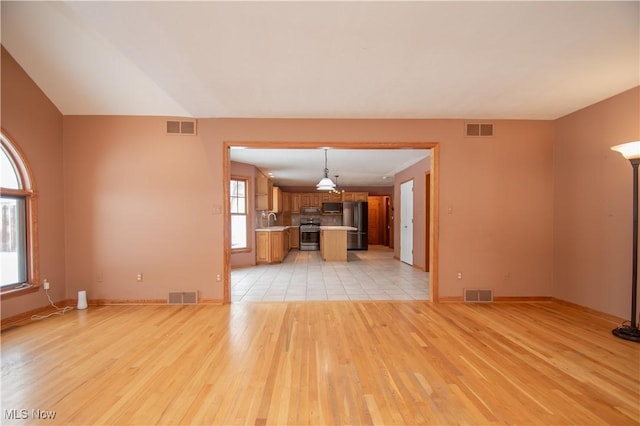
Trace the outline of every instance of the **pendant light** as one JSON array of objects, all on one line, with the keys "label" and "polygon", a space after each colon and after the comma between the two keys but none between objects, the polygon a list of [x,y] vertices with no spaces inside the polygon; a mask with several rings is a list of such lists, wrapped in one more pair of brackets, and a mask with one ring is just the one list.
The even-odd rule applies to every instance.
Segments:
[{"label": "pendant light", "polygon": [[335,179],[335,188],[330,191],[332,193],[339,194],[344,191],[339,190],[339,185],[338,181],[339,175],[334,175]]},{"label": "pendant light", "polygon": [[325,149],[325,167],[323,171],[324,172],[324,176],[319,182],[316,186],[317,190],[320,191],[330,191],[334,189],[336,185],[334,183],[328,176],[328,172],[329,172],[327,165],[327,149]]}]

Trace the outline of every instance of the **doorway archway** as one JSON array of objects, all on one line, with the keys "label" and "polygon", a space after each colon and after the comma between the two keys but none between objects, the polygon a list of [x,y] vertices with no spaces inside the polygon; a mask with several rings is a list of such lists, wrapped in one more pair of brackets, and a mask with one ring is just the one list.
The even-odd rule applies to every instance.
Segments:
[{"label": "doorway archway", "polygon": [[430,202],[430,214],[431,220],[429,238],[425,243],[429,248],[430,255],[429,262],[430,277],[429,282],[429,301],[438,302],[438,236],[437,232],[438,216],[438,190],[439,146],[438,142],[252,142],[228,141],[223,143],[223,182],[224,198],[223,202],[224,224],[224,263],[223,300],[225,304],[231,303],[230,287],[231,283],[231,271],[230,195],[230,149],[237,147],[242,147],[246,149],[314,149],[326,148],[337,149],[398,150],[396,149],[410,150],[414,149],[431,150],[431,187],[429,192]]}]

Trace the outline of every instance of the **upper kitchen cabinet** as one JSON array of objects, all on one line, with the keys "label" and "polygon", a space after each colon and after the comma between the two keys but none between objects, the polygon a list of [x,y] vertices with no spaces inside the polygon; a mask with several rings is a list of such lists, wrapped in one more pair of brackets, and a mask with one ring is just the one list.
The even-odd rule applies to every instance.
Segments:
[{"label": "upper kitchen cabinet", "polygon": [[273,207],[273,184],[269,178],[260,176],[255,178],[256,191],[255,192],[255,210],[271,211]]},{"label": "upper kitchen cabinet", "polygon": [[368,200],[368,192],[344,192],[342,195],[342,201],[345,202],[359,202],[357,201],[367,202]]},{"label": "upper kitchen cabinet", "polygon": [[282,192],[282,212],[285,213],[291,213],[291,195],[293,194],[286,192]]},{"label": "upper kitchen cabinet", "polygon": [[291,213],[295,214],[299,214],[302,205],[301,204],[301,195],[303,194],[297,193],[291,193]]},{"label": "upper kitchen cabinet", "polygon": [[320,207],[321,205],[321,195],[318,193],[302,193],[301,196],[301,206],[304,207]]},{"label": "upper kitchen cabinet", "polygon": [[368,200],[368,192],[355,192],[355,196],[354,197],[356,202],[367,202]]},{"label": "upper kitchen cabinet", "polygon": [[341,193],[326,192],[321,194],[321,201],[322,203],[329,202],[341,202],[342,200],[342,193]]},{"label": "upper kitchen cabinet", "polygon": [[278,187],[273,186],[272,189],[272,202],[271,206],[270,211],[277,213],[281,213],[283,210],[283,194],[280,188]]}]

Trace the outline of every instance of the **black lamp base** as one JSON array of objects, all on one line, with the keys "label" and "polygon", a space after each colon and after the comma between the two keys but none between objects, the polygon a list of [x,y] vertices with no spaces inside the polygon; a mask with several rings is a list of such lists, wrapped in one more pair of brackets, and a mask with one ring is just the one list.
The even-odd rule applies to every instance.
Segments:
[{"label": "black lamp base", "polygon": [[640,329],[630,326],[626,325],[622,325],[612,330],[612,334],[620,338],[631,341],[640,342]]}]

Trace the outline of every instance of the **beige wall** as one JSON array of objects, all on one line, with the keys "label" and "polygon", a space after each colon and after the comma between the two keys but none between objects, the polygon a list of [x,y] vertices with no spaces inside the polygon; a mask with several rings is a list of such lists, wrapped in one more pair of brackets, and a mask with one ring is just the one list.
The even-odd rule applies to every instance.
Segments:
[{"label": "beige wall", "polygon": [[[40,279],[47,278],[51,284],[50,295],[55,302],[65,299],[65,237],[63,197],[62,115],[6,51],[2,47],[1,60],[1,120],[2,128],[12,140],[24,153],[32,169],[38,194],[39,216],[39,247]],[[49,305],[47,298],[42,289],[37,292],[1,300],[2,318],[10,317],[34,309]]]},{"label": "beige wall", "polygon": [[[525,297],[548,296],[551,290],[552,268],[552,191],[551,152],[552,123],[544,121],[495,121],[495,138],[485,139],[456,137],[454,132],[443,141],[441,152],[440,189],[440,297],[461,297],[464,288],[493,288],[497,297]],[[463,280],[457,280],[457,272],[462,272]]]},{"label": "beige wall", "polygon": [[555,124],[553,173],[555,178],[554,201],[554,296],[582,305],[630,319],[632,206],[632,167],[619,153],[610,150],[611,146],[640,139],[640,89],[636,88],[557,120]]},{"label": "beige wall", "polygon": [[[199,136],[165,135],[165,119],[156,117],[66,116],[64,122],[65,190],[65,220],[67,227],[67,293],[70,297],[79,290],[86,290],[89,299],[166,299],[168,291],[197,289],[204,298],[222,299],[221,283],[215,281],[216,274],[223,274],[222,155],[220,147],[207,141],[203,135],[212,134],[205,121],[198,130]],[[143,282],[136,281],[138,273],[143,273]]]},{"label": "beige wall", "polygon": [[[491,120],[495,123],[496,136],[489,139],[463,137],[465,120],[282,120],[221,119],[210,120],[213,132],[207,142],[220,145],[225,141],[331,142],[379,142],[400,143],[404,141],[440,142],[440,296],[461,297],[463,288],[495,288],[497,296],[548,296],[551,291],[552,269],[552,121]],[[456,280],[457,271],[463,272],[464,280]],[[452,207],[452,214],[447,213],[447,207]]]}]

